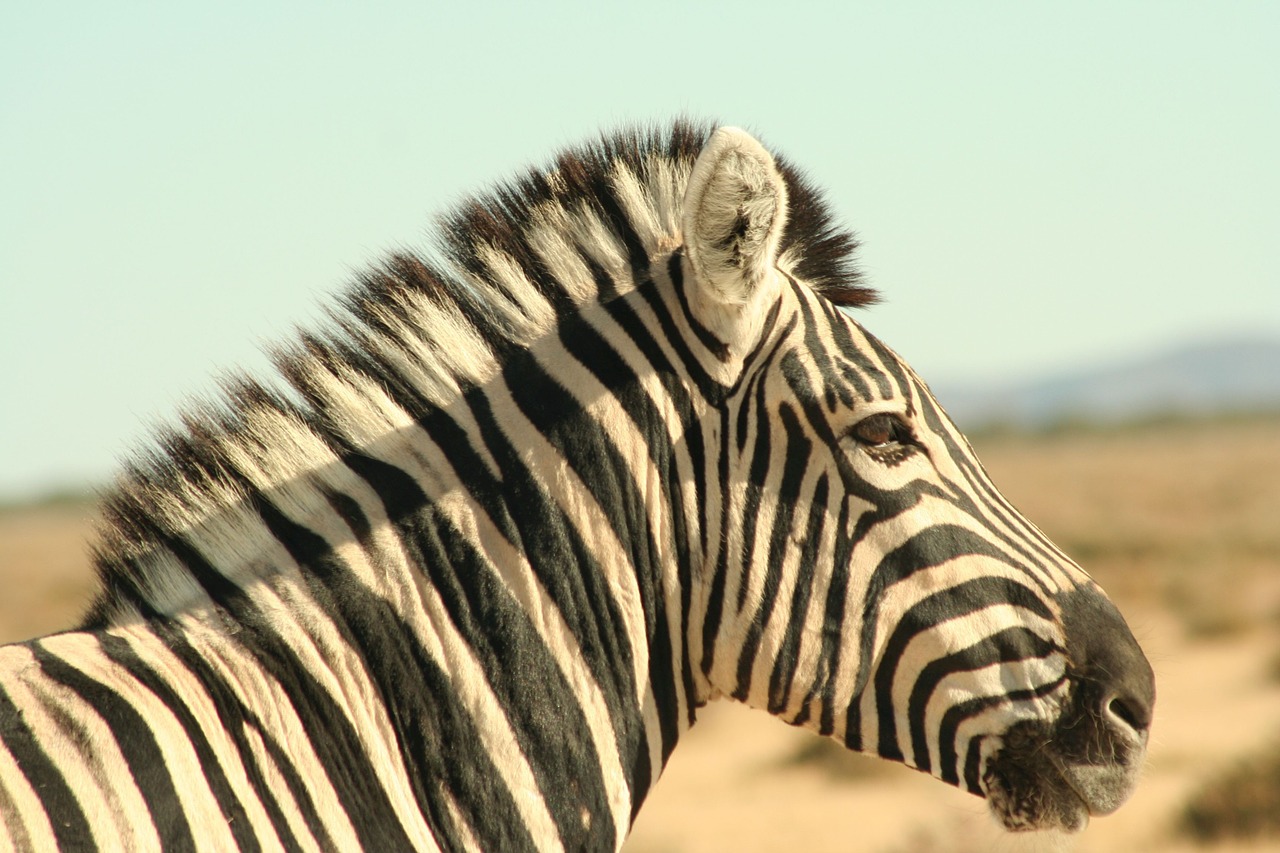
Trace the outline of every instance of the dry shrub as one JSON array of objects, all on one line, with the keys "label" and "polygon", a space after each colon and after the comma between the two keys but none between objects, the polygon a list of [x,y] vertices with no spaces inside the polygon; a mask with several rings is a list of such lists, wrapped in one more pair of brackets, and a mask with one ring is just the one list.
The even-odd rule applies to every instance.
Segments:
[{"label": "dry shrub", "polygon": [[1280,684],[1280,648],[1272,653],[1268,661],[1266,672],[1266,677],[1270,683]]},{"label": "dry shrub", "polygon": [[920,825],[891,847],[884,849],[881,853],[1067,853],[1077,848],[1077,836],[1056,831],[1012,833],[1006,831],[983,814],[979,819],[956,818]]},{"label": "dry shrub", "polygon": [[1185,806],[1179,819],[1178,830],[1200,842],[1267,837],[1280,838],[1280,742],[1261,754],[1245,759],[1212,778]]},{"label": "dry shrub", "polygon": [[792,752],[781,760],[780,764],[785,767],[802,767],[814,770],[835,781],[849,782],[883,778],[902,771],[903,767],[878,757],[856,752],[829,738],[813,737],[804,741]]}]

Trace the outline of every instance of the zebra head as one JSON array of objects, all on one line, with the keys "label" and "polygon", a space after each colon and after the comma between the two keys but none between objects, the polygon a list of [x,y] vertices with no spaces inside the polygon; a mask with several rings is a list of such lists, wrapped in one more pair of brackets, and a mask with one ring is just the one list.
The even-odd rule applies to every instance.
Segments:
[{"label": "zebra head", "polygon": [[1154,698],[1153,672],[1123,619],[1096,584],[996,491],[967,442],[909,366],[802,278],[803,263],[782,249],[789,216],[788,179],[761,145],[742,131],[722,129],[712,137],[692,169],[683,210],[684,251],[671,275],[686,292],[690,324],[716,357],[709,367],[726,388],[712,427],[720,448],[718,535],[706,536],[700,624],[691,626],[690,649],[699,660],[704,698],[726,695],[864,751],[896,760],[987,798],[994,814],[1008,829],[1082,828],[1090,816],[1113,812],[1132,791],[1144,755]]}]

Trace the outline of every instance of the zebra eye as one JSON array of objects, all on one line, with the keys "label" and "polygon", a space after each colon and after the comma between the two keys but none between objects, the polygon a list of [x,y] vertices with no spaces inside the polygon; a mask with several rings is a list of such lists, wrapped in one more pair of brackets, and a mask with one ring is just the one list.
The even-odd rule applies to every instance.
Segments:
[{"label": "zebra eye", "polygon": [[913,437],[910,429],[902,419],[894,414],[885,412],[869,416],[858,422],[852,429],[850,434],[857,442],[871,448],[887,448],[894,445],[908,445],[913,443]]}]

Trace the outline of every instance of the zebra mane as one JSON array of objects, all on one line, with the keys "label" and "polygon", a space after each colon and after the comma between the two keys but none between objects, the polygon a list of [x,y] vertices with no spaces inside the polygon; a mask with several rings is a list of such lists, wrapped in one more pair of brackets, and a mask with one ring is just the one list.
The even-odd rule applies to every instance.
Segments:
[{"label": "zebra mane", "polygon": [[[95,557],[103,589],[84,625],[91,628],[132,613],[171,612],[209,597],[188,568],[191,549],[239,582],[252,568],[247,554],[260,522],[254,517],[265,496],[298,512],[341,491],[332,481],[343,454],[371,446],[496,374],[507,353],[527,346],[580,304],[629,290],[654,256],[680,246],[680,203],[693,164],[716,125],[681,120],[664,127],[626,130],[559,154],[549,169],[535,169],[463,204],[441,220],[431,256],[399,252],[364,273],[330,313],[332,329],[304,333],[271,354],[288,387],[284,392],[238,374],[224,380],[220,399],[189,406],[176,426],[162,429],[151,449],[130,460],[105,497]],[[780,265],[838,304],[858,307],[875,302],[875,292],[861,285],[854,263],[857,238],[837,224],[817,190],[780,156],[776,162],[788,186],[788,220],[781,244]],[[245,564],[223,566],[244,550]]]}]

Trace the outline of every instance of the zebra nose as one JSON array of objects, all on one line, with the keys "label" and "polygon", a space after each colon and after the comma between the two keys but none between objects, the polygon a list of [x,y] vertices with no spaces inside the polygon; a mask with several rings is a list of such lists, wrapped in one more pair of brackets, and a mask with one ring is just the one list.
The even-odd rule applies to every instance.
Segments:
[{"label": "zebra nose", "polygon": [[1152,721],[1155,697],[1154,675],[1149,663],[1122,617],[1111,602],[1093,585],[1080,587],[1060,597],[1068,653],[1074,673],[1083,685],[1082,689],[1093,701],[1080,697],[1092,706],[1093,713],[1113,731],[1139,742],[1144,741]]}]

